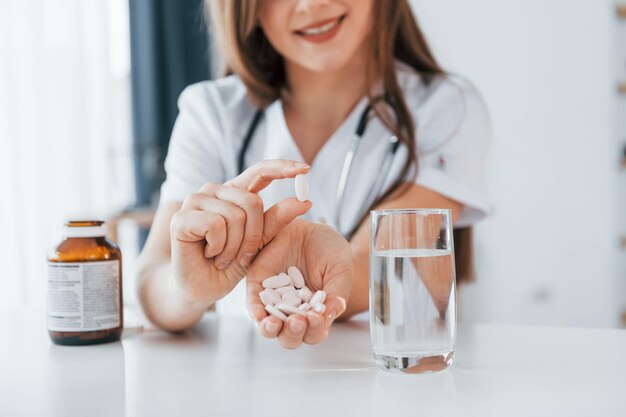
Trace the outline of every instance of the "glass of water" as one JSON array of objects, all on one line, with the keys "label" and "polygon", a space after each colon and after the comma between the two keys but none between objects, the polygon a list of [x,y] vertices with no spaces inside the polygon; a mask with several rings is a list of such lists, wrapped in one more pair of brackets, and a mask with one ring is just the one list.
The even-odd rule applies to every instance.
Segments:
[{"label": "glass of water", "polygon": [[388,370],[406,373],[421,373],[445,370],[452,362],[456,339],[455,267],[451,218],[451,211],[446,209],[395,209],[371,211],[370,282],[369,294],[370,308],[370,328],[373,352],[378,366]]}]

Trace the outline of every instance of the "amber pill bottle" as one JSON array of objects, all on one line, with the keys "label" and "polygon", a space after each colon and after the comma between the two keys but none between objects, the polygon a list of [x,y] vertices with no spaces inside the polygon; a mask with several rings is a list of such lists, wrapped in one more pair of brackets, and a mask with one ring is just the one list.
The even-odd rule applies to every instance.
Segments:
[{"label": "amber pill bottle", "polygon": [[106,228],[103,221],[67,221],[62,228],[62,241],[49,251],[47,262],[47,308],[49,336],[54,343],[62,345],[86,345],[116,341],[120,339],[123,327],[122,288],[122,258],[120,249],[106,237]]}]

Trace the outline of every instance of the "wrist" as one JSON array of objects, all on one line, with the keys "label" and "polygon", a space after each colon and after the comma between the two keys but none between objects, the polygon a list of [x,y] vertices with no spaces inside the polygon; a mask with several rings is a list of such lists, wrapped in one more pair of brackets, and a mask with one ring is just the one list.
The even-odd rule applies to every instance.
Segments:
[{"label": "wrist", "polygon": [[187,285],[183,285],[183,280],[171,274],[168,279],[166,291],[169,298],[173,300],[175,304],[180,306],[182,309],[205,310],[211,305],[215,303],[220,297],[214,296],[210,294],[202,295],[201,292]]},{"label": "wrist", "polygon": [[141,271],[138,281],[138,296],[144,313],[147,319],[159,328],[170,331],[178,331],[186,329],[194,325],[201,317],[211,303],[207,302],[202,303],[190,298],[186,291],[176,282],[173,276],[170,264],[163,262]]}]

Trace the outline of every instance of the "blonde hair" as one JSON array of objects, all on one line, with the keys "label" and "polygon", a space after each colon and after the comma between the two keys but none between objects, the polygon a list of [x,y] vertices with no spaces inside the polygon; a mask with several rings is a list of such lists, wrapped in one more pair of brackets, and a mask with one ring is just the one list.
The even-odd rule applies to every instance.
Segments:
[{"label": "blonde hair", "polygon": [[[411,172],[417,176],[417,155],[415,142],[416,130],[412,117],[397,79],[395,60],[400,60],[414,69],[427,84],[435,77],[445,73],[435,59],[422,32],[419,27],[407,0],[375,0],[373,14],[373,26],[370,39],[367,76],[368,98],[376,115],[388,129],[394,133],[407,148],[409,156],[396,183],[371,206],[373,207],[394,192],[402,193],[409,183],[403,181]],[[205,6],[215,24],[218,41],[225,59],[225,74],[236,73],[246,86],[252,102],[260,108],[264,108],[279,98],[287,82],[283,57],[272,46],[258,23],[259,0],[205,0]],[[471,229],[460,229],[455,232],[455,240],[457,264],[457,279],[461,281],[470,280],[473,274],[471,250]],[[373,86],[381,80],[384,97],[373,96]],[[384,106],[378,105],[382,97],[390,108],[391,112]]]}]

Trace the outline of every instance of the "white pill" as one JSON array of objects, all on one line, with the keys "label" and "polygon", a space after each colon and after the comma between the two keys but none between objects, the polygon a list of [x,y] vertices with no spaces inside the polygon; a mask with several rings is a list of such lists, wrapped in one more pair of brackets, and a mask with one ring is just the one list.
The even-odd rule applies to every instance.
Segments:
[{"label": "white pill", "polygon": [[311,298],[313,295],[312,291],[307,287],[305,286],[298,290],[298,295],[304,302],[308,302]]},{"label": "white pill", "polygon": [[287,319],[287,316],[279,310],[276,308],[270,305],[266,305],[265,308],[266,311],[272,315],[284,321]]},{"label": "white pill", "polygon": [[308,302],[312,305],[316,304],[320,304],[324,303],[326,297],[326,293],[324,291],[320,290],[314,294]]},{"label": "white pill", "polygon": [[291,305],[295,307],[299,306],[301,304],[301,300],[300,298],[296,296],[287,295],[282,298],[282,303]]},{"label": "white pill", "polygon": [[293,293],[295,295],[297,292],[296,288],[292,285],[290,285],[288,286],[282,287],[274,289],[274,291],[280,295],[281,297],[285,294],[289,293]]},{"label": "white pill", "polygon": [[278,305],[275,307],[287,315],[296,314],[303,316],[306,316],[306,312],[300,309],[288,304],[282,303]]},{"label": "white pill", "polygon": [[306,303],[301,304],[298,308],[299,309],[306,312],[307,310],[308,312],[311,308],[311,306],[310,304],[305,302]]},{"label": "white pill", "polygon": [[301,202],[308,200],[309,189],[308,185],[307,176],[304,174],[296,175],[294,183],[295,185],[295,192],[297,199]]},{"label": "white pill", "polygon": [[315,303],[317,304],[312,305],[312,309],[317,312],[320,313],[324,313],[325,309],[325,305],[323,304]]},{"label": "white pill", "polygon": [[259,295],[264,305],[274,305],[279,303],[282,301],[282,297],[273,290],[268,288],[268,289],[263,290]]},{"label": "white pill", "polygon": [[293,266],[292,266],[288,268],[287,272],[294,286],[299,289],[303,287],[305,285],[305,281],[303,276],[301,272],[297,267]]},{"label": "white pill", "polygon": [[291,280],[288,275],[284,273],[280,273],[279,275],[273,276],[266,279],[261,283],[264,288],[269,288],[274,289],[286,286],[291,284]]}]

